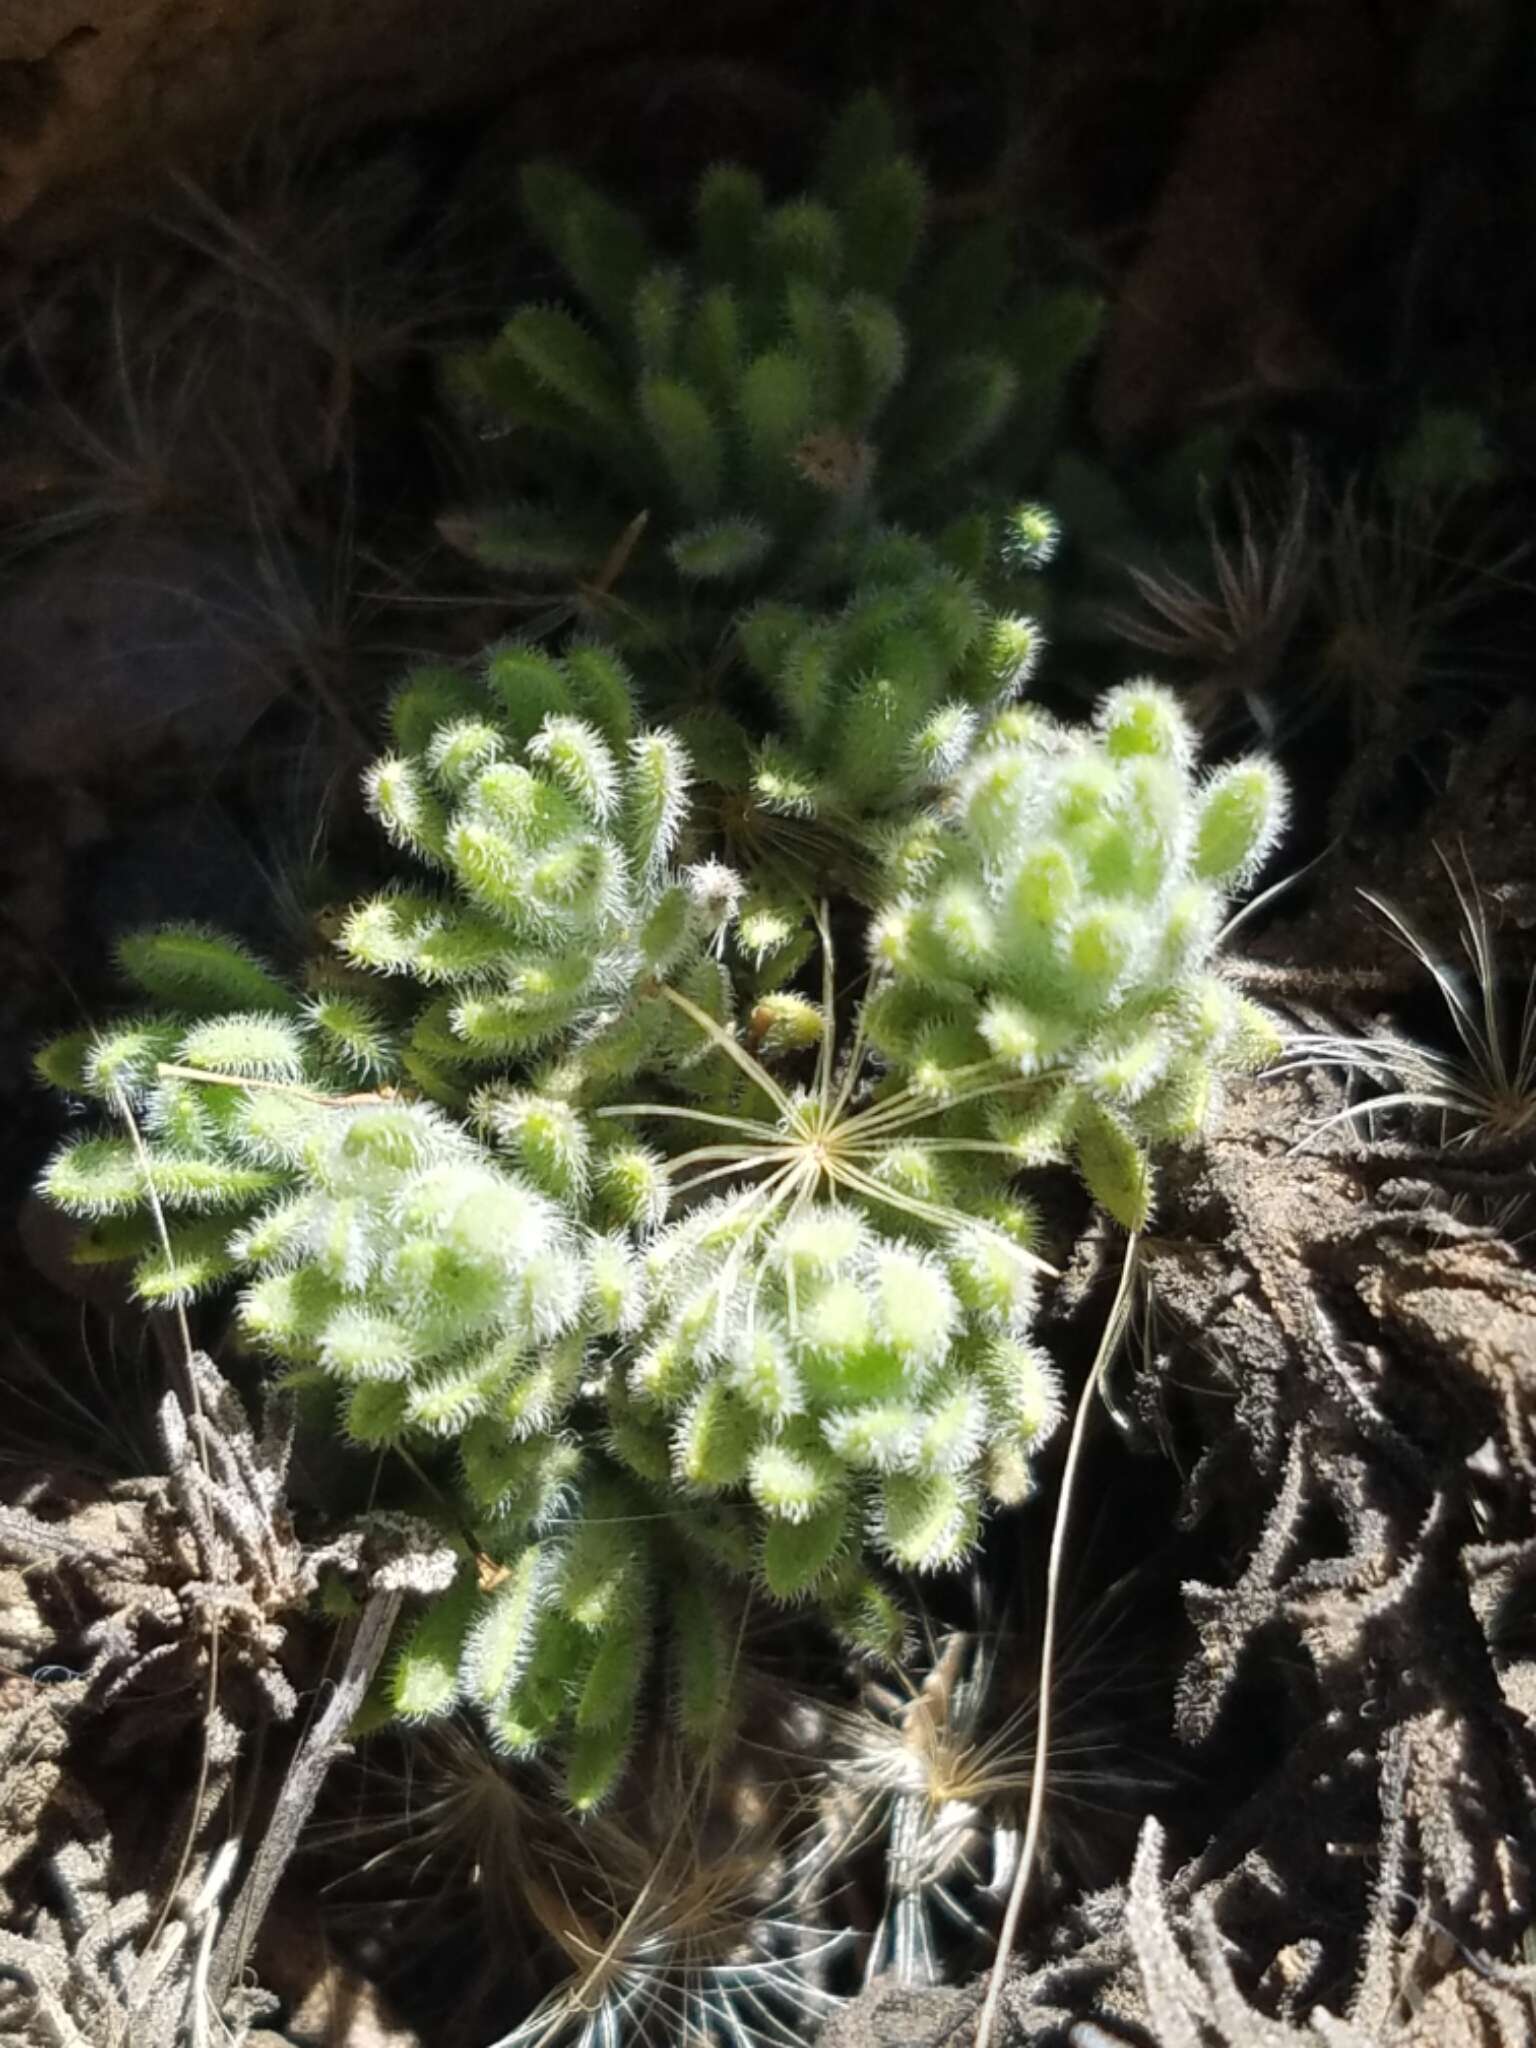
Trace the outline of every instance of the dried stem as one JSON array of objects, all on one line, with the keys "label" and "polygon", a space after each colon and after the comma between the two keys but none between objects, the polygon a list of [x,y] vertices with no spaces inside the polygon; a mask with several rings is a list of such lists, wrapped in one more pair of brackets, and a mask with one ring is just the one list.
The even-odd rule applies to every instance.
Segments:
[{"label": "dried stem", "polygon": [[1035,1746],[1024,1840],[997,1943],[997,1950],[975,2036],[975,2048],[988,2048],[995,2027],[1005,1975],[1037,1854],[1043,1818],[1050,1751],[1052,1684],[1060,1589],[1070,1511],[1088,1415],[1127,1322],[1136,1270],[1140,1236],[1133,1232],[1127,1238],[1118,1284],[1097,1351],[1077,1405],[1056,1508],[1047,1569]]}]

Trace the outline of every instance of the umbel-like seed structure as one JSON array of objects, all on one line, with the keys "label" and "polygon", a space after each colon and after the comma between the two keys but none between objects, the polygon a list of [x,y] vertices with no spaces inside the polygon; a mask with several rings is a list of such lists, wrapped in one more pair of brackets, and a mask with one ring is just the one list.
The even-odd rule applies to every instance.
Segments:
[{"label": "umbel-like seed structure", "polygon": [[[130,1260],[141,1299],[166,1305],[231,1290],[240,1332],[461,1544],[456,1586],[411,1624],[388,1668],[388,1710],[419,1720],[472,1704],[507,1751],[559,1750],[576,1807],[602,1801],[623,1769],[661,1665],[679,1729],[707,1751],[730,1734],[749,1599],[811,1605],[860,1656],[894,1655],[905,1627],[895,1575],[952,1568],[974,1551],[991,1508],[1024,1500],[1061,1405],[1054,1370],[1032,1336],[1042,1226],[1020,1178],[1047,1161],[1074,1161],[1095,1198],[1128,1229],[1147,1220],[1155,1148],[1194,1137],[1215,1113],[1225,1075],[1265,1058],[1271,1032],[1215,964],[1226,901],[1256,873],[1282,823],[1283,787],[1263,760],[1200,774],[1177,703],[1150,682],[1114,692],[1090,729],[1062,726],[1017,702],[1039,644],[942,546],[867,520],[838,558],[859,563],[854,594],[802,573],[815,521],[751,436],[685,510],[782,520],[728,636],[727,674],[758,677],[769,712],[747,772],[765,815],[835,822],[861,873],[833,908],[751,836],[723,832],[707,722],[657,722],[653,663],[584,626],[492,648],[475,670],[421,669],[404,680],[366,795],[395,852],[385,885],[345,915],[335,951],[291,985],[236,942],[184,926],[127,939],[120,960],[141,1007],[123,1022],[49,1046],[41,1070],[105,1121],[64,1144],[43,1176],[47,1195],[80,1220],[82,1257]],[[751,200],[757,225],[740,247],[706,208],[699,234],[739,299],[745,363],[788,306],[822,307],[856,360],[866,297],[900,283],[897,228],[921,214],[908,168],[872,144],[870,178],[839,170],[857,236],[817,201],[770,216],[735,175],[706,184],[712,208]],[[610,325],[646,299],[645,346],[675,366],[708,307],[690,283],[669,329],[664,289],[590,196],[550,175],[538,190],[567,209],[565,264]],[[968,522],[973,558],[1049,554],[1050,520],[1033,507]],[[590,448],[619,476],[639,444],[629,397],[607,418],[587,407]],[[868,931],[868,979],[850,1010],[832,940],[851,921]],[[648,458],[682,465],[686,406]],[[975,364],[974,417],[991,417],[997,377]],[[591,369],[590,350],[563,331],[550,361]]]}]

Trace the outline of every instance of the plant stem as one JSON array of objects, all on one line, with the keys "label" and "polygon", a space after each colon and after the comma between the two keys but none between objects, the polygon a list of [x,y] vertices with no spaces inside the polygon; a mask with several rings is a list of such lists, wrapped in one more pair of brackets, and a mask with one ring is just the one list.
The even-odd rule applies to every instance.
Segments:
[{"label": "plant stem", "polygon": [[1091,1368],[1077,1404],[1053,1526],[1046,1581],[1046,1598],[1038,1695],[1038,1713],[1025,1836],[998,1939],[997,1950],[977,2028],[974,2048],[988,2048],[995,2028],[1005,1975],[1038,1849],[1043,1817],[1051,1735],[1051,1693],[1061,1578],[1071,1503],[1089,1412],[1128,1319],[1139,1245],[1138,1232],[1127,1237],[1118,1285]]},{"label": "plant stem", "polygon": [[328,1107],[342,1107],[391,1102],[398,1099],[397,1091],[390,1088],[339,1095],[329,1094],[309,1089],[297,1084],[260,1077],[232,1075],[171,1063],[158,1063],[156,1071],[160,1079],[176,1079],[253,1091],[274,1092]]},{"label": "plant stem", "polygon": [[291,1762],[261,1844],[227,1918],[214,1955],[209,1987],[216,2009],[221,2009],[243,1968],[280,1879],[313,1808],[330,1763],[340,1749],[373,1674],[385,1651],[404,1595],[398,1590],[376,1591],[368,1598],[333,1693]]}]

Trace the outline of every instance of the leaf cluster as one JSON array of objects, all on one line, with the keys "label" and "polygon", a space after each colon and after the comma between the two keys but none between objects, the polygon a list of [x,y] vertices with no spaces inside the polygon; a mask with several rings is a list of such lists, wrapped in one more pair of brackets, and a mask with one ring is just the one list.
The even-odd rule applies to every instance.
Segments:
[{"label": "leaf cluster", "polygon": [[[974,1100],[992,1138],[1025,1166],[1073,1156],[1092,1194],[1128,1230],[1144,1227],[1151,1207],[1150,1148],[1198,1136],[1216,1109],[1223,1074],[1261,1066],[1279,1049],[1272,1026],[1211,967],[1228,894],[1256,874],[1284,823],[1285,789],[1273,764],[1254,756],[1196,778],[1191,734],[1172,694],[1141,681],[1109,693],[1091,730],[1068,730],[1033,711],[1008,712],[988,731],[956,781],[950,806],[895,844],[892,864],[900,886],[872,926],[872,954],[885,979],[865,1012],[870,1037],[896,1068],[941,1102]],[[1000,1098],[990,1083],[998,1068],[1034,1085]]]},{"label": "leaf cluster", "polygon": [[1005,231],[990,223],[924,261],[931,195],[921,167],[899,147],[891,110],[873,93],[855,100],[834,125],[809,191],[775,203],[755,173],[729,162],[708,169],[693,195],[691,247],[679,257],[657,252],[637,218],[565,166],[539,162],[523,171],[520,196],[531,227],[556,258],[573,303],[519,308],[492,342],[454,362],[454,388],[487,429],[510,442],[509,464],[526,495],[454,521],[452,535],[488,566],[520,579],[594,584],[638,515],[648,522],[624,577],[626,608],[672,636],[691,597],[721,595],[729,614],[754,589],[824,590],[846,581],[845,539],[880,517],[932,517],[983,452],[1000,446],[1020,414],[1045,415],[1096,333],[1098,304],[1060,291],[1020,305]]},{"label": "leaf cluster", "polygon": [[1097,333],[1098,302],[1069,290],[1021,294],[1005,226],[988,222],[928,257],[930,195],[920,166],[899,148],[890,110],[872,94],[854,101],[833,128],[808,193],[773,202],[754,173],[726,163],[706,171],[693,198],[691,247],[679,258],[657,254],[640,222],[569,169],[542,163],[524,171],[521,194],[530,224],[558,261],[571,302],[519,308],[494,340],[454,363],[453,386],[498,457],[502,476],[481,507],[450,516],[444,532],[500,578],[562,594],[572,613],[650,669],[652,694],[676,711],[706,779],[746,801],[754,858],[787,836],[762,819],[823,820],[838,828],[931,781],[958,757],[973,707],[989,708],[1025,683],[1039,653],[1040,631],[1020,610],[1020,586],[1055,550],[1055,522],[1033,504],[1009,510],[988,478],[1033,475],[1069,379]]}]

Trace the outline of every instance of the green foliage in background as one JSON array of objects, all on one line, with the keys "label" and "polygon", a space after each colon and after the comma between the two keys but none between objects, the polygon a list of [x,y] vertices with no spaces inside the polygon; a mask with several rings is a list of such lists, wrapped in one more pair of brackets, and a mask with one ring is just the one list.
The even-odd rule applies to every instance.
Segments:
[{"label": "green foliage in background", "polygon": [[1003,524],[1000,479],[1015,494],[1040,470],[1072,373],[1097,337],[1101,305],[1081,290],[1021,290],[1005,221],[995,218],[929,251],[930,192],[920,167],[899,149],[889,109],[866,95],[836,124],[809,192],[774,204],[755,173],[727,163],[707,172],[694,195],[692,246],[679,257],[657,253],[639,223],[576,174],[555,165],[531,165],[521,183],[526,215],[559,264],[570,302],[520,308],[490,345],[456,360],[451,382],[504,472],[503,493],[443,521],[446,534],[501,579],[565,599],[572,614],[649,667],[650,698],[679,721],[750,860],[819,865],[833,842],[847,878],[850,823],[939,778],[954,761],[956,707],[986,708],[1012,694],[1039,656],[1032,576],[1055,548],[1055,522],[1034,507]]}]

